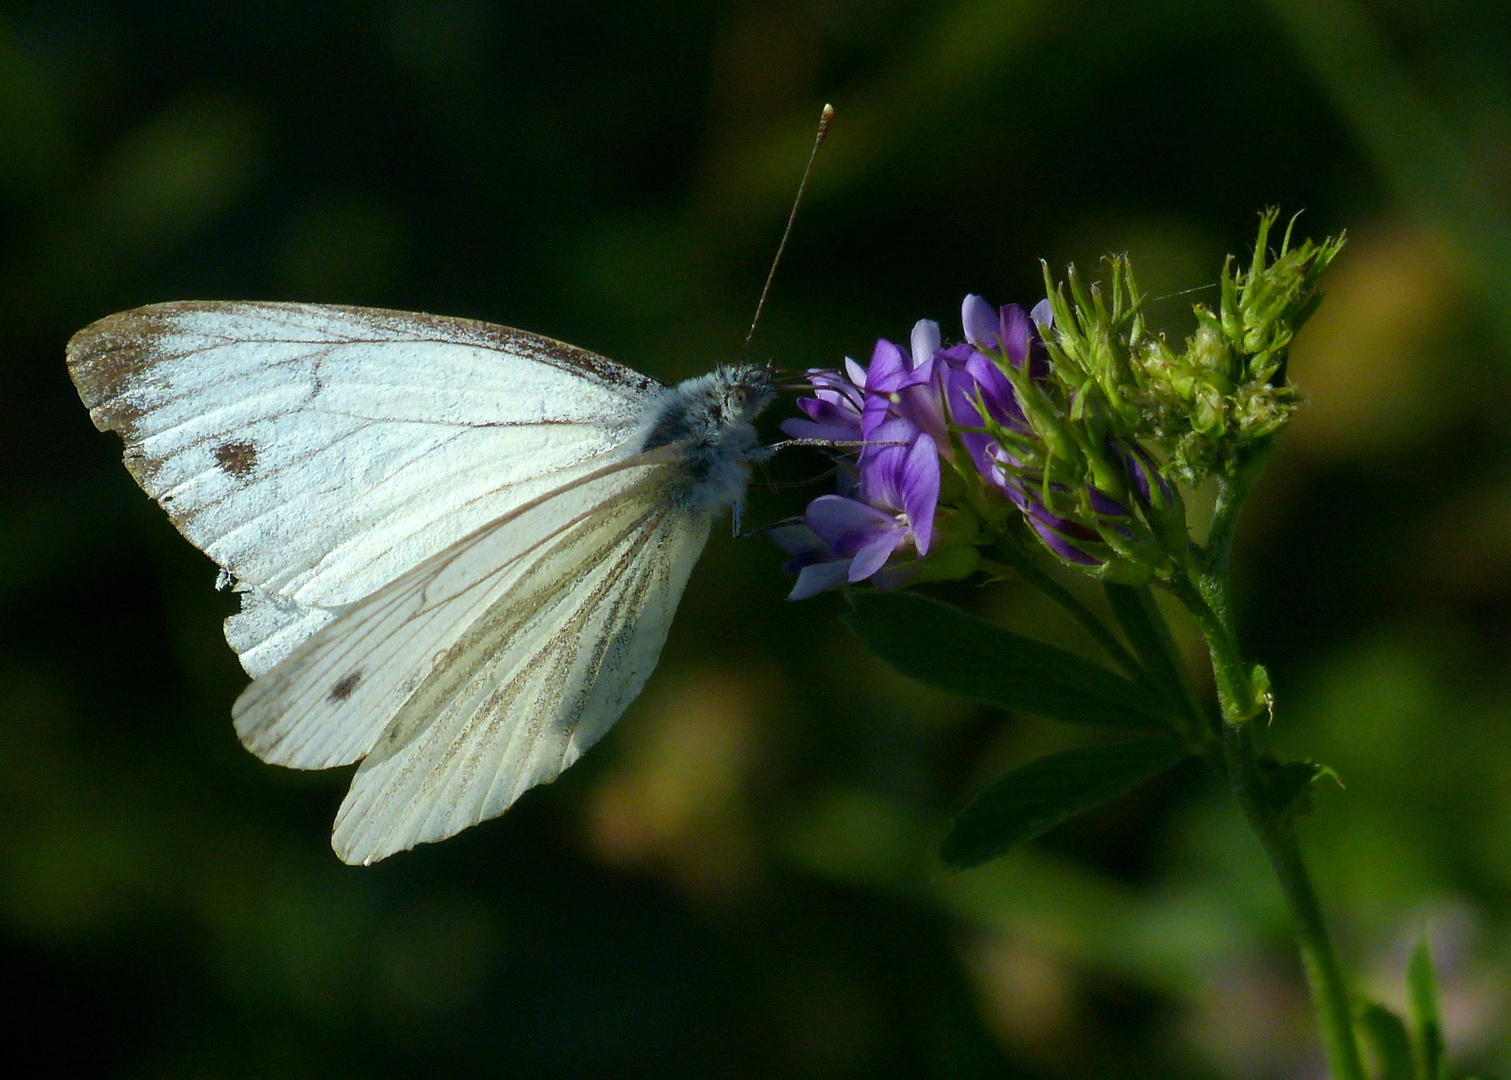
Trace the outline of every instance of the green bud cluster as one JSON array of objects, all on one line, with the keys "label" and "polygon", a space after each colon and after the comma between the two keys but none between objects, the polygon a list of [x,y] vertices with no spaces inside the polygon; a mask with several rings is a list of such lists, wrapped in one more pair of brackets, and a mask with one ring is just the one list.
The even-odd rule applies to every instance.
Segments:
[{"label": "green bud cluster", "polygon": [[[1106,283],[1088,283],[1072,265],[1060,284],[1044,269],[1052,326],[1039,327],[1050,361],[1048,377],[1038,381],[1010,364],[1002,364],[1036,439],[1028,440],[992,425],[990,433],[1020,460],[1022,473],[1039,479],[1041,502],[1054,513],[1094,531],[1100,543],[1086,551],[1106,560],[1094,573],[1117,580],[1169,576],[1182,566],[1188,546],[1185,511],[1178,484],[1195,484],[1214,474],[1231,476],[1245,457],[1271,440],[1294,414],[1302,395],[1287,379],[1286,365],[1292,338],[1320,302],[1319,280],[1344,243],[1343,237],[1293,246],[1289,225],[1275,254],[1267,246],[1279,212],[1261,214],[1253,257],[1245,270],[1230,256],[1222,269],[1218,306],[1192,305],[1198,326],[1179,349],[1146,327],[1141,292],[1127,256],[1109,257]],[[1088,502],[1093,488],[1130,508],[1131,517],[1108,517]],[[1137,498],[1129,486],[1137,478]]]},{"label": "green bud cluster", "polygon": [[[1221,275],[1218,310],[1199,304],[1192,306],[1199,325],[1178,353],[1163,336],[1147,334],[1136,312],[1128,321],[1129,372],[1125,400],[1139,412],[1144,431],[1168,453],[1168,475],[1193,484],[1212,474],[1232,475],[1246,452],[1272,438],[1290,420],[1302,398],[1298,389],[1287,381],[1287,358],[1293,337],[1321,301],[1320,278],[1345,243],[1343,236],[1291,247],[1292,220],[1273,259],[1266,245],[1278,215],[1273,209],[1261,216],[1254,254],[1247,272],[1239,270],[1230,256]],[[1130,303],[1137,307],[1131,273],[1125,273]]]}]

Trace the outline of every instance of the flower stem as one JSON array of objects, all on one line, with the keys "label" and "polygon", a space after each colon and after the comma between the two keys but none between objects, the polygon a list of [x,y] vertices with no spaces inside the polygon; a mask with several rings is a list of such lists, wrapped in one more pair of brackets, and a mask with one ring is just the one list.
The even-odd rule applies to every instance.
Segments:
[{"label": "flower stem", "polygon": [[[1264,708],[1264,702],[1256,700],[1253,683],[1251,666],[1244,661],[1230,626],[1218,612],[1227,606],[1215,607],[1207,599],[1207,591],[1195,584],[1185,574],[1175,575],[1169,586],[1194,618],[1206,642],[1211,659],[1223,721],[1228,725],[1242,724]],[[1220,590],[1225,599],[1225,587]]]},{"label": "flower stem", "polygon": [[1349,993],[1328,933],[1317,895],[1305,868],[1294,829],[1285,809],[1268,798],[1251,725],[1225,725],[1224,756],[1231,789],[1268,857],[1289,907],[1318,1022],[1330,1072],[1334,1080],[1366,1080],[1353,1026]]},{"label": "flower stem", "polygon": [[1244,502],[1265,468],[1274,447],[1273,440],[1250,449],[1238,464],[1233,474],[1220,480],[1206,544],[1197,562],[1199,567],[1198,582],[1204,597],[1219,619],[1231,630],[1233,625],[1229,589],[1231,552],[1239,513]]},{"label": "flower stem", "polygon": [[1212,527],[1205,550],[1193,553],[1194,577],[1182,572],[1168,584],[1197,622],[1209,650],[1223,718],[1222,766],[1234,796],[1265,851],[1290,910],[1332,1080],[1366,1080],[1353,1025],[1350,998],[1315,891],[1304,864],[1288,807],[1271,797],[1257,746],[1252,718],[1268,704],[1267,676],[1243,659],[1232,614],[1229,566],[1232,540],[1239,510],[1269,455],[1265,447],[1243,462],[1235,474],[1221,482]]}]

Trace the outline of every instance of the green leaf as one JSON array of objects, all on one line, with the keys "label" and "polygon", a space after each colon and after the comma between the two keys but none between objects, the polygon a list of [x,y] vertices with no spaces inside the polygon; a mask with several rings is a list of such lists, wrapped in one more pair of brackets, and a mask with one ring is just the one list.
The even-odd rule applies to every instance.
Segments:
[{"label": "green leaf", "polygon": [[1140,686],[1085,658],[998,627],[952,606],[916,594],[904,592],[856,592],[850,598],[852,609],[845,622],[877,655],[899,671],[933,687],[1000,708],[1026,711],[1065,721],[1144,731],[1170,731],[1171,707],[1152,689]]},{"label": "green leaf", "polygon": [[1425,934],[1414,950],[1407,969],[1408,1006],[1416,1052],[1417,1080],[1449,1080],[1448,1068],[1438,1001],[1438,990],[1428,941]]},{"label": "green leaf", "polygon": [[1411,1042],[1402,1019],[1382,1005],[1366,1001],[1358,1009],[1356,1024],[1365,1044],[1377,1063],[1376,1080],[1414,1080],[1415,1074],[1413,1062]]},{"label": "green leaf", "polygon": [[953,869],[963,869],[980,864],[1005,853],[1062,822],[1128,792],[1172,767],[1192,753],[1186,745],[1170,739],[1142,739],[1113,743],[1051,755],[1005,775],[979,793],[958,817],[941,847],[941,858]]},{"label": "green leaf", "polygon": [[1151,683],[1168,701],[1172,709],[1183,715],[1197,728],[1202,724],[1201,711],[1190,691],[1182,660],[1163,616],[1157,607],[1149,587],[1106,583],[1104,588],[1118,622],[1138,656]]}]

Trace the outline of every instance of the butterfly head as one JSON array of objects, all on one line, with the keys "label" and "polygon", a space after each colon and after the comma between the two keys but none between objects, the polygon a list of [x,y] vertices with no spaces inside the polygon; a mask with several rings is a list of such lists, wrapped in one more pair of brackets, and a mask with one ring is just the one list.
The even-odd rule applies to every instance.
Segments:
[{"label": "butterfly head", "polygon": [[769,368],[756,365],[722,365],[709,374],[691,379],[669,389],[649,407],[643,421],[640,451],[675,446],[680,460],[680,476],[674,497],[677,503],[702,510],[714,510],[738,504],[742,499],[752,456],[758,453],[759,441],[752,420],[776,398],[775,377]]},{"label": "butterfly head", "polygon": [[721,366],[713,374],[713,388],[719,395],[720,425],[726,427],[750,423],[775,399],[777,392],[773,370],[769,366],[755,365]]}]

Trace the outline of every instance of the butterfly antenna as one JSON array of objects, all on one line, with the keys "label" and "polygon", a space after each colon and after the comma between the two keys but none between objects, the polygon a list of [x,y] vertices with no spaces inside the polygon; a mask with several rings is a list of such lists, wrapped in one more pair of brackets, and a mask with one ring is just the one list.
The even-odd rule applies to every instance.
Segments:
[{"label": "butterfly antenna", "polygon": [[748,350],[766,302],[773,279],[790,237],[794,223],[816,156],[826,137],[834,116],[833,105],[826,104],[823,108],[814,143],[808,159],[779,245],[761,292],[751,326],[745,338],[743,349]]}]

